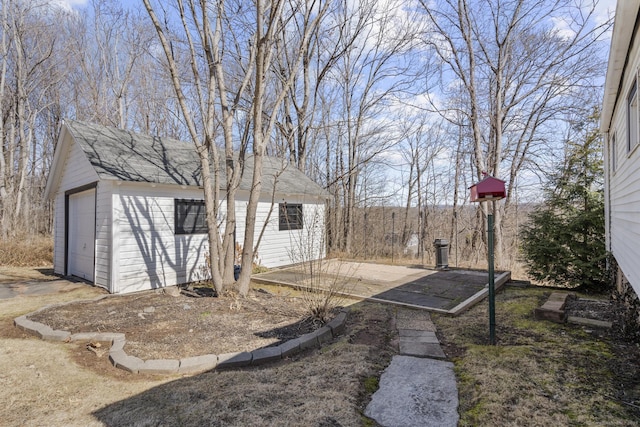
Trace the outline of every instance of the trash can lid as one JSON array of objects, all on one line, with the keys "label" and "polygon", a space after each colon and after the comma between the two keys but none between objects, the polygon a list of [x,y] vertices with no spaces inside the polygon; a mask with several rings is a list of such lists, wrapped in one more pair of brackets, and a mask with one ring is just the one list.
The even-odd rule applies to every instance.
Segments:
[{"label": "trash can lid", "polygon": [[448,239],[435,239],[434,242],[435,245],[447,245],[449,244]]}]

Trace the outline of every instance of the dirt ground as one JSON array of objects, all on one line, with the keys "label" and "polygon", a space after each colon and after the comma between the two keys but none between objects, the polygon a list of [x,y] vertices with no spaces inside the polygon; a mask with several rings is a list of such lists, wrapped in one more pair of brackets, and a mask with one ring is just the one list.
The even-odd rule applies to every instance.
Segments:
[{"label": "dirt ground", "polygon": [[[394,308],[377,304],[358,303],[350,306],[346,333],[320,349],[307,351],[289,359],[263,367],[211,372],[190,376],[161,377],[131,374],[112,367],[103,348],[90,350],[87,343],[58,343],[42,341],[13,327],[12,319],[49,304],[97,298],[104,293],[98,289],[87,286],[67,293],[36,296],[22,296],[0,301],[0,402],[0,426],[185,426],[189,425],[232,426],[261,425],[350,426],[373,425],[361,415],[381,373],[397,350]],[[245,300],[226,299],[225,304],[213,302],[211,298],[174,297],[151,293],[131,304],[133,318],[143,322],[135,327],[150,326],[143,318],[169,324],[170,311],[164,304],[175,305],[185,317],[194,315],[205,329],[223,329],[224,325],[211,320],[219,312],[225,312],[231,319],[244,313],[246,328],[255,331],[244,335],[247,340],[266,340],[259,345],[282,339],[299,327],[301,332],[314,325],[302,323],[297,302],[272,294],[257,292]],[[126,296],[97,303],[101,310],[106,310],[107,317],[93,316],[94,320],[120,316]],[[179,347],[183,334],[196,343],[188,331],[173,329],[181,332],[152,351],[164,351],[162,346],[175,340],[174,350]],[[189,347],[200,353],[216,352],[224,346],[211,343],[212,349],[203,344]],[[262,320],[251,327],[252,315],[273,317],[274,321]],[[72,309],[94,307],[90,305],[73,303]],[[154,311],[143,309],[154,306]],[[185,310],[184,303],[192,307]],[[236,318],[236,325],[243,323]],[[159,318],[169,316],[161,322]]]},{"label": "dirt ground", "polygon": [[305,305],[301,298],[274,294],[262,289],[251,291],[247,298],[230,296],[219,298],[206,297],[172,296],[163,292],[149,291],[123,296],[108,296],[98,301],[77,302],[41,311],[29,318],[57,329],[72,332],[125,332],[127,341],[124,349],[128,354],[145,359],[177,359],[206,354],[220,354],[242,351],[251,351],[259,348],[276,345],[318,328],[322,325],[307,317]]}]

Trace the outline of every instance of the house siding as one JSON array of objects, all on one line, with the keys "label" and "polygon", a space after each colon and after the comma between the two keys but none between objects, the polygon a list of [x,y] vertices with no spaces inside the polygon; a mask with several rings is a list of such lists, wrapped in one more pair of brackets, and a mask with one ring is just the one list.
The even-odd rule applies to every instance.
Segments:
[{"label": "house siding", "polygon": [[69,152],[64,163],[60,181],[55,196],[54,213],[54,272],[58,274],[65,274],[65,192],[94,182],[98,181],[98,177],[95,171],[86,158],[84,153],[79,146],[71,141],[69,141]]},{"label": "house siding", "polygon": [[111,189],[114,184],[110,181],[100,181],[96,190],[96,219],[95,242],[95,275],[94,284],[105,288],[111,291],[111,238],[112,216]]},{"label": "house siding", "polygon": [[[264,234],[258,253],[262,265],[269,267],[276,267],[324,257],[324,237],[323,233],[324,219],[324,203],[306,203],[301,200],[288,200],[288,203],[303,203],[303,228],[299,230],[279,230],[279,218],[278,205],[276,204]],[[258,212],[258,223],[262,224],[266,219],[269,206],[265,204]],[[258,236],[260,230],[256,230]]]},{"label": "house siding", "polygon": [[[640,293],[640,265],[637,261],[640,257],[640,209],[640,145],[636,145],[628,152],[627,98],[638,72],[640,65],[639,44],[637,38],[629,53],[629,62],[625,70],[624,79],[618,99],[614,109],[607,139],[605,162],[605,175],[609,182],[606,186],[606,228],[608,245],[624,275],[632,286],[636,293]],[[616,159],[612,158],[613,151],[611,145],[611,138],[615,135],[616,142]],[[615,170],[611,167],[615,163]]]}]

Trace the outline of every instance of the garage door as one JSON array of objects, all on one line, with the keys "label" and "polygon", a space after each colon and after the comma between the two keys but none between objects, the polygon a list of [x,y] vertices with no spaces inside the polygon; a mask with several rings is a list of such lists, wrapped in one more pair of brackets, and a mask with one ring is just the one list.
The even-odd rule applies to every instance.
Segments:
[{"label": "garage door", "polygon": [[68,228],[68,274],[76,276],[87,280],[93,282],[94,278],[95,234],[95,189],[90,190],[70,195],[69,197]]}]

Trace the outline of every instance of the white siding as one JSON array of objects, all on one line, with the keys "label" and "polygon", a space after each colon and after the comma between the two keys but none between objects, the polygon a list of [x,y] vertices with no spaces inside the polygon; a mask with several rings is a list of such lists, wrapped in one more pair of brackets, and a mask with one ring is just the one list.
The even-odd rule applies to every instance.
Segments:
[{"label": "white siding", "polygon": [[[254,234],[254,246],[257,242],[264,226],[264,233],[257,250],[255,262],[259,265],[271,268],[292,264],[305,259],[317,259],[325,256],[324,222],[325,218],[325,205],[323,200],[313,199],[309,200],[301,197],[276,198],[271,215],[268,214],[272,208],[270,197],[262,197],[259,203],[256,212],[256,226]],[[304,228],[300,230],[279,230],[279,219],[278,204],[283,201],[290,203],[303,203],[303,210]],[[248,194],[240,194],[240,200],[236,200],[236,241],[241,248],[244,244],[247,200]]]},{"label": "white siding", "polygon": [[54,271],[58,274],[65,274],[65,266],[64,264],[65,256],[65,192],[84,185],[97,181],[99,178],[87,159],[84,153],[76,143],[70,143],[69,152],[64,163],[60,181],[55,195],[54,216]]},{"label": "white siding", "polygon": [[[310,202],[300,198],[287,198],[287,203],[303,203],[303,217],[304,225],[302,230],[279,230],[279,218],[278,203],[276,203],[267,224],[267,218],[271,207],[271,202],[260,202],[257,211],[257,223],[255,233],[255,241],[257,243],[263,224],[266,224],[265,230],[257,252],[257,264],[271,268],[324,257],[325,240],[324,235],[324,221],[325,217],[324,202],[315,200]],[[246,204],[242,204],[238,209],[238,217],[243,216],[239,224],[244,224],[246,209]],[[240,235],[244,233],[238,233],[238,241],[242,242]]]},{"label": "white siding", "polygon": [[111,181],[100,181],[97,187],[96,196],[96,231],[95,235],[96,239],[95,260],[95,285],[103,287],[112,292],[111,269],[111,238],[112,216],[111,189],[113,185]]},{"label": "white siding", "polygon": [[[207,234],[187,235],[175,235],[174,230],[174,203],[175,198],[202,199],[202,191],[194,188],[180,189],[169,187],[156,188],[146,184],[115,184],[112,194],[113,214],[113,244],[114,254],[112,270],[118,278],[116,285],[112,292],[123,293],[178,284],[202,279],[208,245]],[[316,201],[312,204],[304,204],[304,216],[305,226],[303,230],[278,231],[278,205],[276,204],[258,250],[258,263],[268,267],[282,266],[300,261],[301,251],[305,250],[304,259],[324,257],[324,203]],[[237,229],[236,239],[239,244],[243,244],[247,200],[236,201]],[[256,241],[267,218],[271,202],[261,201],[258,207],[255,235]],[[290,199],[289,203],[302,203],[303,199]]]},{"label": "white siding", "polygon": [[616,171],[611,170],[612,161],[611,157],[611,145],[607,143],[606,169],[606,176],[610,181],[607,186],[606,201],[608,205],[606,210],[608,239],[612,251],[620,267],[632,285],[636,292],[640,295],[640,244],[640,149],[636,145],[629,153],[627,149],[627,98],[640,64],[640,57],[638,49],[639,43],[637,38],[629,55],[630,59],[626,69],[624,82],[613,115],[609,135],[609,141],[615,133],[616,145]]},{"label": "white siding", "polygon": [[65,202],[64,192],[58,192],[55,197],[54,208],[54,216],[53,233],[54,239],[53,262],[54,272],[57,274],[64,274],[65,272],[64,261],[65,257],[64,253],[65,249],[65,220],[64,216]]},{"label": "white siding", "polygon": [[156,288],[194,281],[202,278],[201,267],[205,265],[205,255],[208,250],[207,234],[185,235],[174,235],[174,198],[195,199],[203,199],[202,191],[197,189],[163,188],[154,188],[150,185],[135,185],[122,184],[114,194],[118,211],[114,212],[114,227],[117,223],[118,229],[114,236],[114,245],[117,245],[117,269],[119,278],[117,282],[117,292],[129,292],[152,288]]}]

